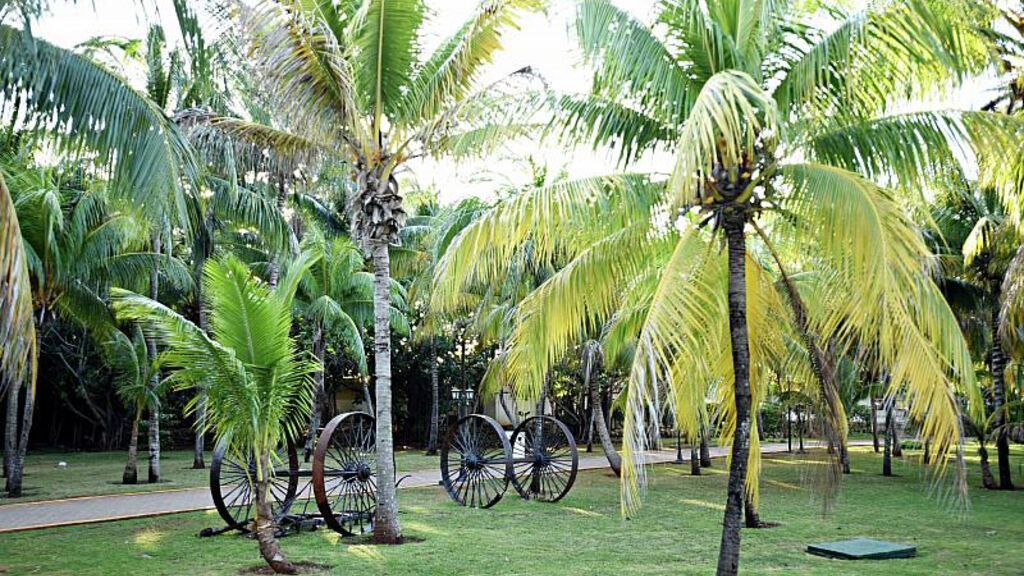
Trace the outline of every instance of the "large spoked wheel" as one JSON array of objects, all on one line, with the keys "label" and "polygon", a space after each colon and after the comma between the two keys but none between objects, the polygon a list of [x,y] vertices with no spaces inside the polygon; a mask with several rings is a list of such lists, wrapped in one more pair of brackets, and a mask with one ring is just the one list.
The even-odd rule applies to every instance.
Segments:
[{"label": "large spoked wheel", "polygon": [[319,510],[325,522],[330,528],[343,535],[356,535],[372,531],[377,502],[376,471],[375,419],[362,411],[337,415],[325,427],[316,444],[312,468],[314,496]]},{"label": "large spoked wheel", "polygon": [[[228,453],[226,440],[222,439],[215,449],[210,470],[210,484],[211,494],[217,511],[229,527],[243,531],[247,531],[255,517],[255,499],[256,465],[255,458],[251,455],[244,460]],[[298,457],[294,444],[290,440],[280,446],[273,461],[275,467],[274,474],[270,489],[274,519],[279,518],[286,514],[295,499],[298,485]]]},{"label": "large spoked wheel", "polygon": [[578,455],[575,440],[568,428],[560,421],[550,416],[539,416],[529,418],[520,423],[513,433],[511,441],[513,457],[513,466],[512,483],[516,490],[523,498],[555,503],[567,494],[575,481],[578,467]]},{"label": "large spoked wheel", "polygon": [[484,415],[472,414],[459,419],[449,430],[441,451],[441,467],[442,483],[452,499],[460,505],[482,508],[488,508],[496,504],[502,497],[507,489],[508,479],[512,471],[510,458],[511,448],[504,431],[496,421]]}]

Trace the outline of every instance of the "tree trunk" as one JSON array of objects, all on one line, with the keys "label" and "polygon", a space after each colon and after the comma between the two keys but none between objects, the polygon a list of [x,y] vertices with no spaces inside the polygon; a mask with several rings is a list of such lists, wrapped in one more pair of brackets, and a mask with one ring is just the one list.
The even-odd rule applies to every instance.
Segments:
[{"label": "tree trunk", "polygon": [[374,528],[374,542],[386,544],[399,543],[402,538],[398,515],[392,433],[391,352],[390,319],[390,261],[387,241],[375,241],[372,250],[372,257],[374,277],[374,317],[375,321],[374,340],[374,356],[376,379],[376,436],[377,458],[377,507]]},{"label": "tree trunk", "polygon": [[[160,456],[159,417],[160,407],[158,402],[149,407],[148,446],[149,452],[148,483],[158,483],[160,479]],[[150,298],[158,302],[159,290],[159,269],[157,265],[150,273]],[[146,337],[146,344],[150,363],[156,360],[157,354],[157,348],[154,339]],[[153,237],[152,245],[154,254],[161,254],[161,239],[158,231]],[[159,385],[159,372],[153,372],[151,384],[155,390]]]},{"label": "tree trunk", "polygon": [[133,420],[128,450],[128,457],[122,477],[122,484],[136,484],[138,480],[137,467],[137,451],[139,431],[139,424],[142,416],[143,408],[140,404],[137,408],[136,413]]},{"label": "tree trunk", "polygon": [[993,424],[996,437],[997,461],[999,488],[1003,490],[1013,490],[1009,454],[1009,440],[1005,425],[1005,380],[1006,358],[998,331],[999,323],[999,289],[997,283],[992,300],[991,322],[992,340],[992,346],[990,354],[990,366],[993,377],[993,397],[995,413]]},{"label": "tree trunk", "polygon": [[284,574],[298,574],[297,568],[286,559],[275,536],[275,526],[270,495],[271,476],[272,466],[269,453],[265,453],[260,456],[261,460],[261,470],[257,482],[256,505],[256,535],[261,555],[275,573]]},{"label": "tree trunk", "polygon": [[314,374],[314,390],[313,403],[311,409],[309,429],[305,443],[305,461],[308,461],[313,451],[316,440],[318,436],[322,418],[322,413],[325,402],[325,346],[323,326],[318,321],[313,330],[312,341],[313,353],[319,368]]},{"label": "tree trunk", "polygon": [[880,445],[877,422],[877,409],[876,400],[872,392],[870,396],[870,407],[871,429],[872,439],[874,452],[878,453],[880,449]]},{"label": "tree trunk", "polygon": [[587,427],[586,438],[586,447],[585,451],[590,454],[593,450],[593,438],[595,427],[595,412],[592,401],[590,402]]},{"label": "tree trunk", "polygon": [[792,411],[791,407],[787,405],[786,412],[787,426],[787,452],[792,453]]},{"label": "tree trunk", "polygon": [[712,467],[712,460],[710,454],[709,439],[708,441],[709,431],[708,423],[702,423],[700,433],[700,444],[699,448],[700,454],[700,466],[703,468],[708,468]]},{"label": "tree trunk", "polygon": [[750,445],[751,413],[751,395],[749,377],[749,346],[746,311],[745,239],[744,234],[745,215],[741,212],[725,212],[723,220],[723,226],[728,244],[728,263],[729,275],[728,290],[729,322],[734,380],[734,393],[736,424],[732,445],[727,497],[717,569],[717,576],[734,576],[738,574],[744,495]]},{"label": "tree trunk", "polygon": [[[268,254],[269,260],[269,266],[268,283],[272,288],[277,286],[280,273],[280,265],[279,258],[274,254]],[[286,201],[286,187],[284,175],[278,175],[276,203],[278,213],[283,215]]]},{"label": "tree trunk", "polygon": [[[206,417],[206,404],[207,394],[205,385],[201,385],[199,389],[199,397],[196,409],[196,417],[194,437],[194,453],[192,469],[205,469],[205,435],[207,426]],[[204,301],[203,289],[202,264],[206,258],[197,258],[195,280],[199,328],[205,333],[207,332],[208,316]]]},{"label": "tree trunk", "polygon": [[802,413],[801,407],[797,405],[796,409],[796,422],[798,434],[798,453],[801,454],[805,453],[803,432]]},{"label": "tree trunk", "polygon": [[978,452],[980,459],[980,463],[983,487],[987,489],[997,489],[998,485],[992,474],[989,462],[988,451],[984,444],[984,438],[981,437]]},{"label": "tree trunk", "polygon": [[902,446],[898,426],[895,415],[895,407],[892,422],[892,457],[897,458],[902,458]]},{"label": "tree trunk", "polygon": [[20,434],[18,441],[17,451],[14,456],[11,473],[8,478],[8,497],[13,498],[22,496],[22,485],[25,461],[30,434],[35,401],[35,386],[23,386],[25,393]]},{"label": "tree trunk", "polygon": [[[18,408],[22,383],[20,380],[16,380],[11,385],[7,392],[7,401],[6,405],[7,409],[5,425],[4,446],[4,477],[9,479],[11,477],[14,464],[17,447],[17,437]],[[9,489],[7,485],[4,490]]]},{"label": "tree trunk", "polygon": [[750,528],[759,528],[762,526],[757,509],[750,498],[746,498],[744,501],[744,513],[745,527]]},{"label": "tree trunk", "polygon": [[698,445],[696,441],[691,444],[691,475],[696,476],[701,475],[701,466],[699,460],[699,454]]},{"label": "tree trunk", "polygon": [[437,353],[436,336],[432,335],[430,339],[430,354],[431,368],[430,372],[431,382],[431,410],[430,427],[426,454],[432,456],[437,454],[438,431],[439,425],[439,371]]},{"label": "tree trunk", "polygon": [[845,438],[841,438],[839,445],[839,455],[843,474],[850,474],[851,472],[848,446]]},{"label": "tree trunk", "polygon": [[891,458],[892,456],[891,449],[893,438],[893,420],[892,413],[893,409],[891,400],[886,407],[885,422],[884,448],[883,455],[883,476],[892,476]]},{"label": "tree trunk", "polygon": [[590,400],[594,413],[593,423],[596,423],[600,441],[609,465],[617,477],[621,475],[621,457],[617,452],[611,438],[607,427],[599,392],[598,387],[592,384],[588,385]]}]

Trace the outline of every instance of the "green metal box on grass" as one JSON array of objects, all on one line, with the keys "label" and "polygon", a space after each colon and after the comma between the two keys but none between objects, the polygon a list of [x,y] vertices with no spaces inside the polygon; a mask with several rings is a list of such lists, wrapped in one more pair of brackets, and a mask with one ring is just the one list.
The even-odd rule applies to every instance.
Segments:
[{"label": "green metal box on grass", "polygon": [[829,558],[850,559],[871,559],[875,560],[901,558],[910,558],[916,556],[916,547],[903,544],[860,538],[851,540],[809,545],[806,549],[809,553]]}]

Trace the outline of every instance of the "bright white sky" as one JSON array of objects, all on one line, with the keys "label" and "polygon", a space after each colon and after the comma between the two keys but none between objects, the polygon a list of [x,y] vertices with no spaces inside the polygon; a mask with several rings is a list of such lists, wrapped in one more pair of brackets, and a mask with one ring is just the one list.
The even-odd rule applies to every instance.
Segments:
[{"label": "bright white sky", "polygon": [[[473,195],[492,198],[495,187],[508,182],[521,183],[529,178],[527,169],[510,158],[531,155],[535,161],[546,163],[553,172],[565,166],[574,178],[607,173],[614,169],[614,156],[582,150],[573,153],[552,147],[540,148],[517,145],[503,158],[490,156],[485,163],[419,162],[411,167],[420,186],[438,189],[442,203]],[[546,14],[531,15],[522,22],[521,29],[509,35],[505,42],[506,50],[496,58],[490,73],[494,79],[527,65],[543,74],[553,89],[565,92],[585,91],[588,87],[588,73],[576,65],[579,60],[568,34],[573,2],[552,2],[555,6]],[[51,14],[43,16],[36,25],[35,32],[55,44],[70,48],[92,37],[105,36],[143,37],[149,22],[160,20],[174,41],[177,28],[171,0],[149,0],[143,8],[138,0],[79,0],[74,4],[57,2]],[[479,0],[427,0],[435,13],[428,28],[429,35],[438,39],[455,31],[473,11]],[[959,108],[977,108],[986,100],[985,90],[977,85],[952,96],[944,104]],[[654,0],[614,0],[645,20],[649,20]],[[671,158],[654,156],[633,169],[667,172],[671,169]]]}]

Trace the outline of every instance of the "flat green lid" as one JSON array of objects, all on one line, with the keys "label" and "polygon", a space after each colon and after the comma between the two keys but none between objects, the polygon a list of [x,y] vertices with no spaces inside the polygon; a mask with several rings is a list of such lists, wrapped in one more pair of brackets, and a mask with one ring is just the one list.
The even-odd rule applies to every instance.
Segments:
[{"label": "flat green lid", "polygon": [[813,554],[831,558],[850,559],[879,559],[908,558],[916,556],[916,547],[897,543],[861,538],[857,539],[809,545],[806,551]]}]

